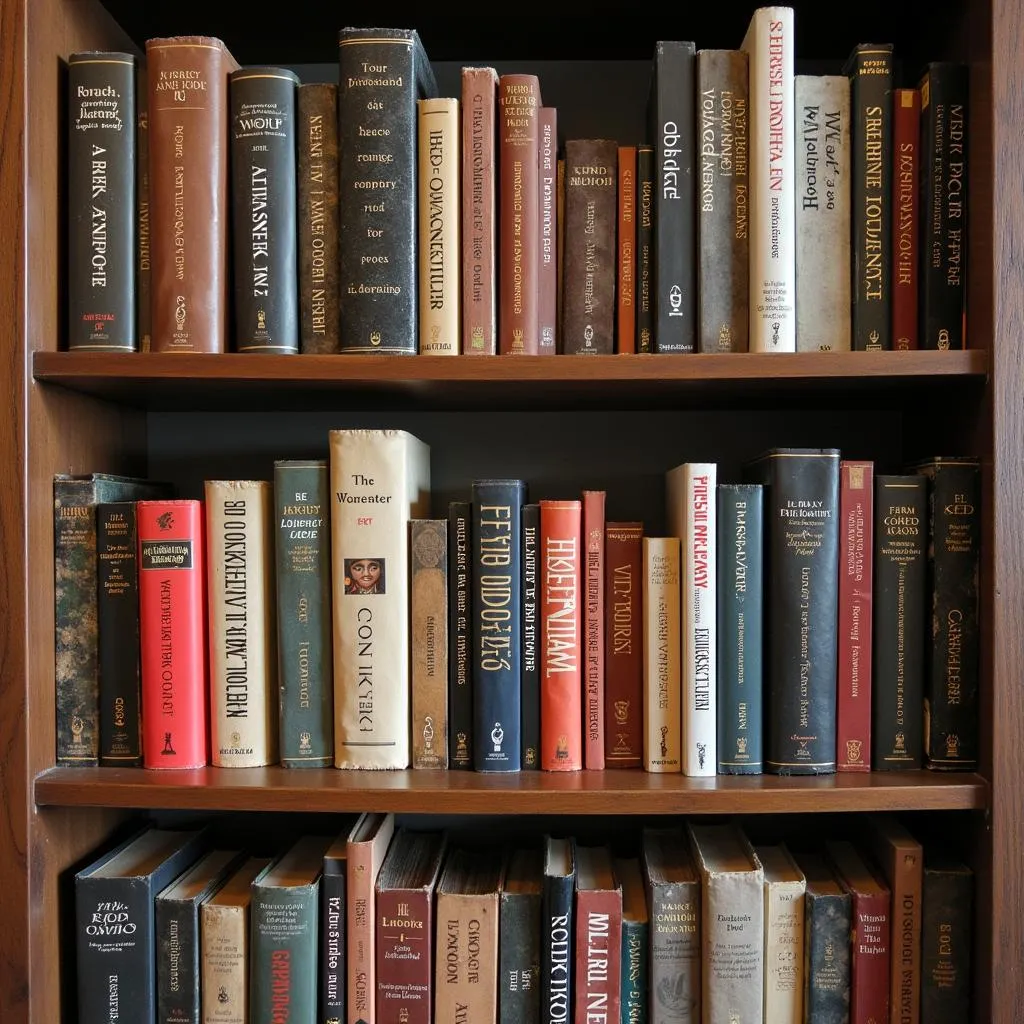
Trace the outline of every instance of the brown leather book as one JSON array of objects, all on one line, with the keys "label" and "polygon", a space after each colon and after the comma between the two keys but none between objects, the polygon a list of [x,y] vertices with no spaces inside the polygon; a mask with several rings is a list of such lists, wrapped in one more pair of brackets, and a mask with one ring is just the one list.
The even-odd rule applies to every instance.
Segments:
[{"label": "brown leather book", "polygon": [[636,306],[635,297],[636,275],[636,191],[637,146],[620,146],[618,150],[618,215],[616,352],[621,353],[632,353],[636,351]]},{"label": "brown leather book", "polygon": [[203,35],[148,39],[146,46],[149,93],[149,130],[152,320],[152,351],[223,352],[226,347],[228,308],[228,234],[231,217],[228,183],[228,75],[239,67],[221,40]]},{"label": "brown leather book", "polygon": [[641,602],[643,586],[642,544],[643,528],[642,522],[607,522],[605,529],[605,628],[604,632],[605,654],[605,760],[608,768],[640,768],[642,759],[643,667],[642,611]]},{"label": "brown leather book", "polygon": [[540,213],[539,316],[539,353],[546,355],[556,353],[557,294],[556,210],[557,142],[557,110],[552,107],[542,107],[540,111],[539,149],[540,167]]}]

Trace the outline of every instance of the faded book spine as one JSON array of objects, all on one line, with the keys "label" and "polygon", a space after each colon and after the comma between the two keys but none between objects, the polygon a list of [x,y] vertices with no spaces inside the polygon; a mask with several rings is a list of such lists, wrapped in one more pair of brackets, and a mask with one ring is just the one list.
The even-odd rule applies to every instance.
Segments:
[{"label": "faded book spine", "polygon": [[230,905],[206,903],[201,909],[201,1017],[203,1024],[249,1024],[249,904]]},{"label": "faded book spine", "polygon": [[448,667],[447,621],[448,609],[447,520],[417,519],[409,523],[410,575],[412,746],[412,767],[425,769],[448,767]]},{"label": "faded book spine", "polygon": [[378,891],[376,905],[376,959],[379,966],[374,996],[376,1000],[376,1024],[430,1024],[433,1019],[434,995],[432,955],[434,926],[434,893],[432,887],[421,889],[391,889]]},{"label": "faded book spine", "polygon": [[636,182],[637,160],[636,146],[618,146],[618,239],[615,352],[628,354],[636,351]]},{"label": "faded book spine", "polygon": [[605,507],[605,491],[583,491],[583,537],[585,549],[584,585],[585,601],[584,656],[584,722],[584,764],[587,769],[603,770],[605,766],[605,725],[604,718],[605,696],[604,621]]},{"label": "faded book spine", "polygon": [[925,863],[922,884],[921,963],[921,1021],[927,1024],[958,1024],[969,1019],[972,1000],[971,970],[974,908],[974,876],[967,866],[938,859]]},{"label": "faded book spine", "polygon": [[471,640],[470,616],[471,600],[470,528],[471,503],[466,501],[452,501],[449,506],[448,532],[449,544],[449,593],[450,597],[449,644],[449,768],[471,770],[473,766],[473,703],[471,662],[469,649]]},{"label": "faded book spine", "polygon": [[805,944],[804,948],[805,996],[805,1019],[824,1024],[846,1024],[849,1020],[851,974],[850,969],[851,897],[847,892],[819,892],[809,881],[805,898]]},{"label": "faded book spine", "polygon": [[673,1024],[677,1021],[694,1024],[701,1021],[701,981],[700,886],[695,877],[689,882],[649,881],[650,919],[650,1024]]},{"label": "faded book spine", "polygon": [[523,891],[511,892],[505,890],[500,895],[498,949],[499,960],[498,969],[499,988],[498,999],[498,1024],[539,1024],[541,1011],[541,949],[542,897],[540,891]]},{"label": "faded book spine", "polygon": [[[432,1016],[429,1012],[426,1019],[438,1022],[496,1022],[498,1018],[499,962],[499,896],[497,891],[462,893],[439,891],[436,896],[438,948],[435,953],[435,997]],[[517,1024],[527,1024],[524,1019]]]},{"label": "faded book spine", "polygon": [[558,304],[556,185],[558,152],[557,111],[554,107],[541,107],[539,112],[540,206],[540,259],[538,277],[539,354],[556,355]]},{"label": "faded book spine", "polygon": [[540,639],[539,594],[540,570],[539,556],[540,544],[540,509],[537,503],[523,505],[522,512],[522,652],[521,689],[522,770],[536,770],[540,768],[540,710],[541,706],[540,683]]},{"label": "faded book spine", "polygon": [[642,550],[643,524],[639,522],[607,522],[605,529],[605,627],[604,632],[605,654],[605,759],[607,768],[640,768],[642,761],[643,737],[643,665],[642,620],[643,567]]},{"label": "faded book spine", "polygon": [[654,267],[654,148],[648,145],[642,145],[637,148],[637,231],[636,262],[636,351],[648,354],[654,352],[654,304],[655,300]]},{"label": "faded book spine", "polygon": [[148,352],[152,346],[152,280],[150,216],[149,101],[148,77],[145,68],[138,67],[136,82],[136,166],[135,170],[137,215],[136,220],[136,292],[135,296],[136,334],[139,351]]},{"label": "faded book spine", "polygon": [[643,541],[643,634],[644,708],[643,767],[650,772],[680,773],[682,757],[680,650],[680,543],[677,537],[656,538],[644,536]]},{"label": "faded book spine", "polygon": [[921,251],[920,220],[921,159],[920,90],[902,88],[893,90],[893,226],[892,343],[895,350],[915,350],[919,348],[919,291]]}]

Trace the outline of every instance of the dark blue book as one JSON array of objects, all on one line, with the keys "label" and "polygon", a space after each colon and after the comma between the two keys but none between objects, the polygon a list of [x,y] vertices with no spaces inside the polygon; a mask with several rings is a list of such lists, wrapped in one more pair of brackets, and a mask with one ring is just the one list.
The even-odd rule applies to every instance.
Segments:
[{"label": "dark blue book", "polygon": [[540,506],[534,503],[522,506],[522,644],[521,691],[522,769],[539,770],[540,722],[540,686],[539,659],[540,623],[538,609]]},{"label": "dark blue book", "polygon": [[616,879],[622,887],[622,927],[620,989],[620,1024],[645,1024],[649,1021],[648,1010],[648,998],[649,916],[644,879],[638,858],[617,859],[614,864]]},{"label": "dark blue book", "polygon": [[761,484],[720,484],[718,491],[718,773],[723,774],[760,774],[762,770],[763,602],[763,489]]},{"label": "dark blue book", "polygon": [[473,752],[475,770],[489,772],[513,772],[521,769],[521,694],[522,632],[521,563],[522,543],[521,510],[525,497],[525,483],[521,480],[475,480],[472,489],[471,515],[472,533],[472,665],[474,724]]},{"label": "dark blue book", "polygon": [[545,836],[541,928],[541,1024],[561,1024],[573,1020],[574,936],[575,845],[572,838],[554,838]]}]

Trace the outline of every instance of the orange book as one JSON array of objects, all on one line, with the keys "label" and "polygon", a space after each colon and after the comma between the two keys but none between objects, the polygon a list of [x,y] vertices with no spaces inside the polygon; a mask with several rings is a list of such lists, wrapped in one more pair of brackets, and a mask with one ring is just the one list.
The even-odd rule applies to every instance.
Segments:
[{"label": "orange book", "polygon": [[583,768],[582,703],[582,636],[581,619],[583,608],[582,577],[582,502],[578,500],[541,500],[540,505],[540,552],[541,572],[539,608],[541,631],[541,769],[572,772]]},{"label": "orange book", "polygon": [[637,146],[619,146],[618,153],[618,237],[616,353],[634,353],[636,349],[636,337],[635,270],[636,266],[636,188]]}]

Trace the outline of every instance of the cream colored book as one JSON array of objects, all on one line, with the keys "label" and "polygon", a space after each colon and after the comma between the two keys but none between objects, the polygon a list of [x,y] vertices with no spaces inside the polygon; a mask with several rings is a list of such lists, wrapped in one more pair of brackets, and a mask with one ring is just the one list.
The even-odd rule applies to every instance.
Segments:
[{"label": "cream colored book", "polygon": [[332,513],[332,575],[334,651],[335,764],[337,768],[404,769],[410,765],[409,520],[430,515],[430,449],[424,442],[402,430],[357,429],[331,431],[329,437]]},{"label": "cream colored book", "polygon": [[418,99],[418,187],[419,354],[456,355],[460,352],[461,316],[460,312],[461,282],[460,230],[461,220],[459,101],[453,97]]},{"label": "cream colored book", "polygon": [[245,480],[209,480],[205,482],[205,507],[207,534],[208,628],[212,764],[221,767],[254,767],[278,762],[278,713],[275,564],[272,525],[273,486],[269,481]]},{"label": "cream colored book", "polygon": [[773,1024],[803,1024],[804,958],[804,900],[806,880],[784,844],[769,846],[756,846],[755,851],[764,871],[764,1020]]},{"label": "cream colored book", "polygon": [[643,664],[644,710],[643,760],[645,770],[650,772],[681,773],[680,605],[680,543],[677,537],[658,538],[643,537]]}]

